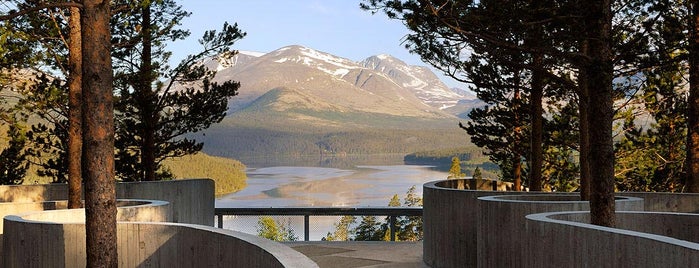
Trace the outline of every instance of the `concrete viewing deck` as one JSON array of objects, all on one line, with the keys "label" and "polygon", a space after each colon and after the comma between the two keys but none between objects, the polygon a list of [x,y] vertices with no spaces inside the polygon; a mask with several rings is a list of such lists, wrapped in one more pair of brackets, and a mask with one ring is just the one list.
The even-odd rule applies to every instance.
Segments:
[{"label": "concrete viewing deck", "polygon": [[347,268],[354,267],[404,267],[409,268],[428,267],[423,263],[422,256],[423,247],[421,242],[385,242],[381,241],[371,242],[365,242],[353,241],[349,242],[341,241],[336,242],[322,241],[314,242],[285,242],[284,244],[305,255],[318,264],[319,267]]},{"label": "concrete viewing deck", "polygon": [[[120,267],[429,267],[615,267],[694,267],[699,261],[699,214],[699,194],[665,193],[617,193],[617,227],[611,228],[589,224],[588,202],[578,200],[574,193],[539,193],[501,192],[465,189],[466,181],[453,180],[428,183],[423,186],[424,204],[422,211],[424,236],[423,242],[387,242],[327,241],[279,243],[252,235],[213,227],[215,211],[212,180],[187,180],[149,183],[120,183],[117,187],[117,197],[131,200],[120,206],[120,221],[118,227]],[[53,210],[65,207],[65,202],[56,199],[67,195],[67,185],[29,185],[25,186],[0,186],[0,215],[4,216],[0,237],[0,267],[85,267],[84,210]]]}]

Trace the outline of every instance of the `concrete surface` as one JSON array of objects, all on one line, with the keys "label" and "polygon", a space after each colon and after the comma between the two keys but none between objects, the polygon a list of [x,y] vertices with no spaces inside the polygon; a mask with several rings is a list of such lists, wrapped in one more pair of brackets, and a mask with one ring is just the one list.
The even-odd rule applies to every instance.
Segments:
[{"label": "concrete surface", "polygon": [[[528,215],[525,228],[522,232],[533,238],[521,244],[524,257],[521,261],[524,267],[695,267],[699,261],[699,244],[695,242],[699,238],[695,230],[699,219],[699,215],[695,214],[648,212],[617,212],[617,220],[619,228],[610,228],[588,224],[590,212],[567,212],[552,212]],[[628,229],[638,229],[646,232],[633,231]]]},{"label": "concrete surface", "polygon": [[473,183],[471,179],[454,179],[429,182],[423,185],[423,230],[424,234],[423,249],[424,262],[431,267],[476,267],[477,261],[477,236],[478,230],[477,225],[479,216],[478,203],[478,197],[498,195],[520,195],[524,192],[510,191],[493,191],[489,184],[481,185],[481,188],[475,187],[464,187]]},{"label": "concrete surface", "polygon": [[[589,211],[589,202],[580,200],[580,196],[573,196],[568,194],[562,195],[555,193],[537,194],[529,193],[521,195],[505,195],[482,197],[478,198],[478,208],[479,212],[477,241],[478,247],[478,256],[477,267],[524,267],[522,261],[524,253],[522,245],[527,245],[529,240],[538,239],[523,231],[526,221],[525,215],[537,213],[563,211]],[[644,199],[633,197],[617,197],[615,204],[616,210],[642,211],[644,207]]]},{"label": "concrete surface", "polygon": [[[136,199],[159,200],[168,201],[172,210],[172,222],[213,226],[214,222],[215,197],[214,192],[214,181],[209,179],[187,179],[166,181],[118,183],[116,185],[117,199]],[[0,186],[0,217],[31,211],[40,211],[65,208],[65,201],[52,204],[45,201],[54,201],[67,200],[68,194],[67,184],[47,184],[43,185],[30,185]],[[0,222],[0,235],[2,232],[2,226]]]},{"label": "concrete surface", "polygon": [[307,256],[318,264],[319,267],[338,268],[365,267],[375,267],[416,268],[429,267],[422,262],[422,242],[385,242],[379,241],[373,242],[359,242],[355,241],[343,242],[315,241],[317,242],[284,242],[293,249]]},{"label": "concrete surface", "polygon": [[629,196],[643,198],[645,202],[644,209],[646,211],[669,212],[696,213],[699,213],[699,194],[695,193],[676,193],[654,192],[619,192],[615,195]]},{"label": "concrete surface", "polygon": [[[238,232],[201,225],[160,222],[118,222],[117,229],[119,267],[299,267],[318,267],[313,261],[304,255],[282,244],[255,236]],[[81,209],[32,212],[19,216],[10,215],[5,217],[5,234],[2,267],[85,267],[85,225],[72,219],[78,211],[84,213]],[[133,208],[143,210],[149,215],[152,211],[148,205],[141,205]],[[124,216],[137,216],[138,211]]]},{"label": "concrete surface", "polygon": [[[424,262],[432,267],[476,267],[478,262],[477,256],[479,247],[477,237],[479,230],[477,222],[481,213],[478,209],[478,198],[483,196],[500,195],[518,195],[525,194],[525,192],[514,192],[490,191],[489,187],[473,187],[468,180],[442,180],[429,182],[423,185],[423,216],[424,240],[423,254]],[[682,212],[699,213],[699,194],[675,193],[656,193],[620,192],[616,195],[644,198],[644,210],[649,211]],[[491,235],[500,236],[513,241],[512,235],[500,232],[496,232]],[[561,195],[579,196],[579,193],[555,193]],[[532,191],[527,194],[537,194]],[[552,194],[539,192],[538,194]],[[491,229],[497,230],[497,226]]]}]

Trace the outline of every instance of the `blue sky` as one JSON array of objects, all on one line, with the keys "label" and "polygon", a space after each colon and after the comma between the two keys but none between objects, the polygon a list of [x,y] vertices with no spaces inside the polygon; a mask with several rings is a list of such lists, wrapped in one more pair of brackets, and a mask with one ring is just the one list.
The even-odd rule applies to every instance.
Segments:
[{"label": "blue sky", "polygon": [[[372,55],[390,54],[412,65],[429,66],[420,60],[419,56],[410,54],[401,43],[408,31],[401,21],[390,20],[382,13],[372,14],[359,8],[360,0],[212,0],[181,0],[184,9],[193,13],[190,17],[183,21],[183,27],[190,29],[192,35],[186,40],[175,43],[170,46],[173,51],[173,59],[178,60],[188,54],[200,50],[197,39],[201,37],[204,31],[212,29],[220,29],[224,22],[237,23],[240,29],[247,32],[247,36],[235,44],[233,49],[263,52],[268,52],[289,45],[302,45],[356,61],[360,61]],[[436,71],[450,87],[458,86],[466,88],[457,82],[446,78]]]}]

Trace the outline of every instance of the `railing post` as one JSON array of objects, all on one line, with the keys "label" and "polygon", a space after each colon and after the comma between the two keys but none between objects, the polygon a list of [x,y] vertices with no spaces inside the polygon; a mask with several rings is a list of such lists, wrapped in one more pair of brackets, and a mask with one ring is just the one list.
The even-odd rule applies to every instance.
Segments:
[{"label": "railing post", "polygon": [[396,217],[395,215],[391,215],[390,218],[390,239],[391,241],[395,241]]},{"label": "railing post", "polygon": [[304,214],[304,241],[309,241],[309,236],[310,238],[309,232],[310,228],[309,225],[310,217],[307,213],[305,216]]},{"label": "railing post", "polygon": [[216,214],[217,218],[218,226],[218,228],[223,228],[223,214]]}]

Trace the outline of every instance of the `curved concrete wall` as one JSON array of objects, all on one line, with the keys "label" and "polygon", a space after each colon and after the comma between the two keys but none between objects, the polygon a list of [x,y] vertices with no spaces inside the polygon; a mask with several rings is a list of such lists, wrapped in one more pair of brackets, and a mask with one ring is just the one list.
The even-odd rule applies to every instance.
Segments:
[{"label": "curved concrete wall", "polygon": [[[535,194],[480,197],[478,204],[480,213],[478,220],[478,256],[477,267],[525,267],[521,261],[524,257],[522,245],[526,245],[531,237],[524,230],[526,221],[525,216],[536,213],[562,211],[589,211],[589,201],[580,201],[580,197],[568,194],[562,195],[550,193],[552,194]],[[629,197],[617,197],[615,204],[617,210],[643,211],[644,202],[641,198]]]},{"label": "curved concrete wall", "polygon": [[[300,253],[286,246],[272,241],[233,231],[198,225],[170,223],[119,222],[117,227],[119,267],[318,267],[315,263]],[[58,214],[65,213],[67,218],[73,214],[69,209],[49,212],[37,212],[23,216],[6,216],[5,221],[6,234],[3,267],[85,267],[85,228],[83,223],[56,223],[33,221],[38,218],[46,218],[45,214]]]},{"label": "curved concrete wall", "polygon": [[169,202],[172,209],[172,222],[214,226],[215,208],[215,188],[214,181],[210,179],[188,179],[186,180],[179,180],[148,182],[140,182],[118,183],[116,190],[118,199],[138,199],[161,200]]},{"label": "curved concrete wall", "polygon": [[[157,200],[133,200],[117,200],[117,221],[127,221],[168,222],[172,220],[172,214],[169,202]],[[47,222],[58,223],[80,223],[85,221],[85,213],[84,209],[61,209],[57,210],[43,211],[42,213],[32,212],[19,213],[17,216],[27,221]],[[57,203],[65,205],[65,201],[55,202]],[[54,203],[54,201],[45,201],[46,204]]]},{"label": "curved concrete wall", "polygon": [[[500,195],[520,195],[524,192],[512,192],[490,191],[489,182],[478,183],[467,179],[447,180],[429,182],[423,185],[423,201],[424,205],[423,216],[424,225],[423,258],[424,262],[433,267],[475,267],[477,263],[477,234],[479,229],[477,223],[480,213],[478,209],[478,198],[483,196]],[[685,212],[699,212],[699,194],[677,193],[653,193],[623,192],[616,195],[644,198],[643,210],[656,211]],[[555,193],[555,195],[563,195],[578,196],[580,193]]]},{"label": "curved concrete wall", "polygon": [[526,267],[694,267],[699,261],[699,230],[695,230],[699,222],[699,215],[695,214],[652,212],[616,212],[617,228],[603,227],[589,224],[589,212],[554,212],[526,215],[526,228],[523,233],[529,236],[528,243],[521,245],[524,257],[522,261]]},{"label": "curved concrete wall", "polygon": [[[20,256],[35,258],[41,252],[31,252],[25,251],[33,248],[38,249],[45,248],[49,249],[53,247],[57,249],[62,248],[49,244],[56,243],[64,232],[60,230],[63,223],[81,223],[84,235],[85,209],[61,209],[57,210],[35,212],[27,212],[5,216],[3,220],[3,232],[0,253],[0,263],[4,263],[3,267],[7,267],[7,261],[12,262]],[[117,200],[117,221],[168,221],[172,220],[170,207],[168,202],[156,200]],[[48,208],[66,207],[66,201],[45,201],[25,204],[46,204]],[[38,228],[27,228],[16,223],[18,219]],[[83,241],[82,245],[84,253],[85,245]],[[39,237],[43,239],[32,239]]]},{"label": "curved concrete wall", "polygon": [[475,267],[477,262],[477,241],[478,197],[495,195],[522,194],[522,192],[512,192],[492,191],[491,181],[480,181],[468,179],[457,179],[428,182],[423,185],[423,262],[432,267]]},{"label": "curved concrete wall", "polygon": [[[169,202],[172,210],[172,222],[197,224],[213,226],[214,222],[215,198],[214,191],[214,181],[209,179],[190,179],[188,180],[179,180],[148,182],[118,183],[116,189],[118,199],[136,199],[161,200]],[[10,215],[22,212],[33,211],[41,211],[60,207],[46,207],[48,203],[40,203],[46,201],[66,200],[68,196],[68,189],[66,184],[48,184],[44,185],[32,185],[0,186],[0,216]]]},{"label": "curved concrete wall", "polygon": [[645,211],[671,212],[694,213],[699,213],[699,193],[674,193],[652,192],[621,192],[616,194],[619,195],[643,198],[645,201]]},{"label": "curved concrete wall", "polygon": [[[83,209],[78,209],[66,210],[67,205],[67,201],[36,201],[38,202],[18,203],[0,203],[0,216],[4,217],[10,215],[32,215],[26,219],[30,220],[63,222],[84,222],[85,218],[85,214]],[[165,201],[147,200],[117,200],[117,219],[120,221],[172,221],[172,211],[169,203]],[[0,222],[0,255],[2,255],[4,248],[4,220]],[[46,213],[32,213],[38,211],[45,211]],[[56,213],[56,209],[61,210]]]}]

